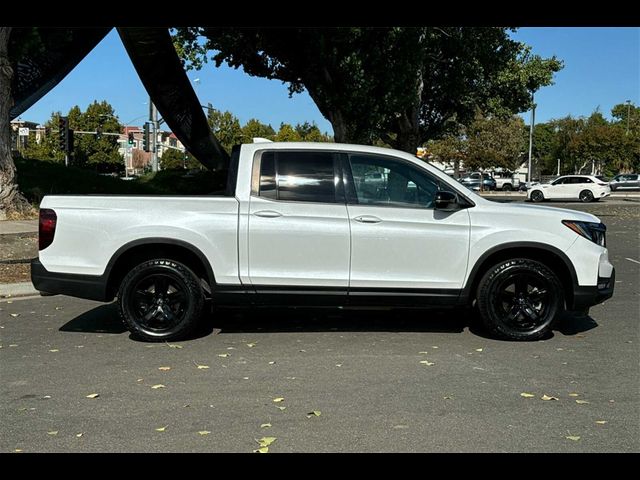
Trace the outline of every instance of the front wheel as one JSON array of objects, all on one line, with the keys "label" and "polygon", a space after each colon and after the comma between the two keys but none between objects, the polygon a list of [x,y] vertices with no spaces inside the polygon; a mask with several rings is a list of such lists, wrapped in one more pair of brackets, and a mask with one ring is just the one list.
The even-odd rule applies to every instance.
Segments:
[{"label": "front wheel", "polygon": [[204,302],[204,293],[197,275],[184,264],[170,259],[155,259],[141,263],[130,271],[123,280],[118,293],[118,302],[120,315],[126,327],[136,336],[147,341],[167,341],[183,338],[193,331],[197,325],[202,313]]},{"label": "front wheel", "polygon": [[540,190],[536,190],[531,193],[530,197],[533,202],[540,202],[544,200],[544,195]]},{"label": "front wheel", "polygon": [[581,202],[586,203],[593,201],[594,197],[593,193],[589,190],[584,190],[579,194],[579,198]]},{"label": "front wheel", "polygon": [[503,185],[502,190],[505,191],[511,191],[513,190],[512,185],[507,183],[508,184]]},{"label": "front wheel", "polygon": [[563,307],[562,285],[557,276],[546,265],[534,260],[518,258],[500,262],[487,271],[480,282],[477,294],[477,303],[484,326],[496,336],[512,340],[537,340],[548,334],[552,327],[554,321],[562,311]]}]

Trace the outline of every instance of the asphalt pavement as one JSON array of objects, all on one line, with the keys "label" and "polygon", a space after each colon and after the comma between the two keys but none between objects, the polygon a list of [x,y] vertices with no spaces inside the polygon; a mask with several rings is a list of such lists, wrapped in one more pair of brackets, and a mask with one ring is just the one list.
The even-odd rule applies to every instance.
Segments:
[{"label": "asphalt pavement", "polygon": [[114,305],[63,297],[36,297],[0,301],[0,415],[0,452],[253,452],[261,438],[274,436],[268,453],[287,452],[638,452],[640,448],[640,296],[639,204],[551,204],[595,212],[608,225],[608,244],[617,275],[615,297],[592,309],[588,317],[565,316],[551,338],[530,344],[493,340],[468,323],[473,316],[461,310],[431,311],[356,312],[295,310],[218,311],[208,318],[206,326],[195,339],[167,344],[148,344],[131,339],[119,321]]}]

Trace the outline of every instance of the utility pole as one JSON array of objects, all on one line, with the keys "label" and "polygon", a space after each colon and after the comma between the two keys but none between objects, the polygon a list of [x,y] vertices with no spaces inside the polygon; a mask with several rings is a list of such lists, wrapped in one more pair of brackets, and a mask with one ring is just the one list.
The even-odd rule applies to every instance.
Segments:
[{"label": "utility pole", "polygon": [[558,157],[557,162],[558,162],[557,169],[557,175],[560,176],[560,160]]},{"label": "utility pole", "polygon": [[528,164],[528,181],[531,185],[532,177],[532,153],[533,135],[535,120],[535,110],[534,95],[534,91],[531,92],[532,98],[532,107],[531,120],[529,140]]},{"label": "utility pole", "polygon": [[152,171],[155,172],[159,171],[158,164],[157,138],[159,125],[158,124],[158,114],[157,110],[150,97],[149,99],[150,111],[149,115],[149,119],[152,125],[152,140],[151,144],[152,160]]}]

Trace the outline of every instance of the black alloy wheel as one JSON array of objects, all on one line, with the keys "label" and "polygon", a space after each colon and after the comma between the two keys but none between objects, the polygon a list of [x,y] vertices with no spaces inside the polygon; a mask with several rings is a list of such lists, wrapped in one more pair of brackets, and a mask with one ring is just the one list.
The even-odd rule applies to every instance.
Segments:
[{"label": "black alloy wheel", "polygon": [[593,201],[594,197],[593,193],[589,190],[584,190],[580,192],[579,197],[580,201],[584,203],[587,203]]},{"label": "black alloy wheel", "polygon": [[186,266],[170,259],[159,259],[145,262],[134,268],[123,280],[118,296],[118,300],[121,316],[128,329],[136,336],[149,341],[166,341],[185,337],[195,328],[201,315],[204,302],[204,294],[198,277]]},{"label": "black alloy wheel", "polygon": [[544,196],[542,192],[540,190],[536,190],[531,193],[530,197],[533,202],[540,202],[544,200]]},{"label": "black alloy wheel", "polygon": [[537,340],[548,333],[555,319],[562,310],[563,305],[562,286],[556,275],[542,263],[527,259],[514,259],[501,262],[488,271],[481,280],[478,292],[478,306],[485,325],[494,335],[514,340]]}]

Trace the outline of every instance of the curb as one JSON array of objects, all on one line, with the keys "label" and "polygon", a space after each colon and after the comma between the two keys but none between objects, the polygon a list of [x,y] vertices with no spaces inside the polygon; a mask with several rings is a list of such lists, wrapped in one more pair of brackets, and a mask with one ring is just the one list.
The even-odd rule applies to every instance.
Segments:
[{"label": "curb", "polygon": [[36,290],[31,282],[23,282],[21,283],[0,284],[0,298],[16,297],[36,295],[40,295],[40,291]]}]

